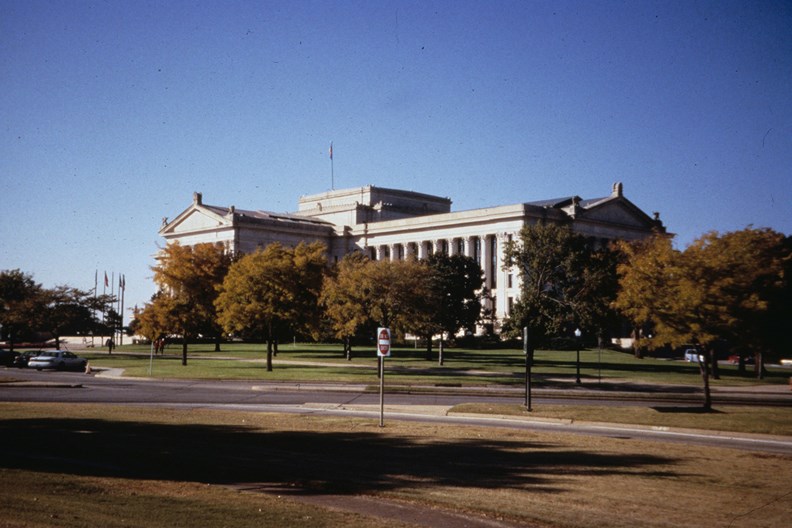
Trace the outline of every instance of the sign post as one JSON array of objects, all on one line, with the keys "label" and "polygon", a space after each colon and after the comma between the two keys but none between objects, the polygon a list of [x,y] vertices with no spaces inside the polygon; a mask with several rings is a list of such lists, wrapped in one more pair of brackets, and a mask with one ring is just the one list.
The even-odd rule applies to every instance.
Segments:
[{"label": "sign post", "polygon": [[379,363],[380,373],[380,421],[379,426],[384,428],[384,378],[385,364],[384,359],[390,356],[391,338],[390,329],[380,327],[377,331],[377,352]]},{"label": "sign post", "polygon": [[531,398],[531,370],[533,359],[533,348],[529,340],[529,335],[528,328],[527,326],[523,328],[523,348],[525,356],[525,404],[526,410],[530,412],[532,411]]}]

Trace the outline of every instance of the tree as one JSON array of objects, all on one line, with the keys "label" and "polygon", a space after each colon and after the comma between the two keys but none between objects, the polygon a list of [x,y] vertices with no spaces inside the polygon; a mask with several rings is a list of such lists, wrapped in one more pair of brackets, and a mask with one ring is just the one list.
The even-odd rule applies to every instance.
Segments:
[{"label": "tree", "polygon": [[518,239],[507,243],[504,253],[506,268],[517,267],[521,280],[520,299],[516,302],[505,326],[506,335],[520,336],[525,325],[538,343],[554,336],[569,335],[576,327],[601,333],[613,316],[609,305],[616,295],[615,265],[616,261],[614,253],[607,248],[595,249],[584,236],[574,233],[568,225],[538,223],[523,228]]},{"label": "tree", "polygon": [[673,249],[671,237],[659,236],[640,243],[621,243],[624,260],[618,267],[620,290],[614,306],[638,325],[651,325],[653,336],[642,340],[650,349],[665,346],[677,347],[692,343],[701,349],[704,360],[700,364],[705,393],[704,407],[710,409],[709,374],[717,376],[715,343],[726,338],[733,345],[756,349],[766,343],[762,335],[762,321],[776,292],[783,287],[783,266],[790,253],[785,253],[783,236],[770,230],[747,229],[721,235],[714,232],[703,235],[683,251]]},{"label": "tree", "polygon": [[430,322],[433,304],[429,268],[415,259],[393,261],[387,260],[377,261],[367,268],[366,279],[363,285],[368,300],[369,316],[381,326],[390,328],[395,335],[402,337],[408,333],[423,335],[422,331]]},{"label": "tree", "polygon": [[9,342],[9,348],[13,353],[15,341],[38,330],[38,325],[44,304],[42,286],[34,281],[32,276],[17,269],[0,271],[0,322],[3,334]]},{"label": "tree", "polygon": [[[695,315],[707,321],[699,324],[710,326],[717,339],[725,340],[740,349],[751,351],[754,355],[758,377],[763,375],[765,356],[776,351],[772,338],[772,331],[765,323],[772,320],[774,313],[770,311],[780,306],[773,301],[779,300],[777,293],[784,290],[786,281],[784,266],[790,259],[790,252],[783,235],[770,229],[747,228],[742,230],[721,234],[710,232],[697,239],[684,252],[693,287],[701,291],[701,303]],[[713,377],[718,378],[717,361],[714,348],[710,347],[710,351]]]},{"label": "tree", "polygon": [[273,345],[279,334],[288,329],[294,331],[316,331],[318,318],[318,298],[322,282],[323,272],[326,265],[325,248],[321,243],[306,244],[301,243],[293,249],[284,247],[278,243],[272,243],[262,250],[244,256],[232,264],[222,285],[215,303],[218,313],[218,321],[226,332],[262,337],[267,343],[267,370],[272,371]]},{"label": "tree", "polygon": [[431,272],[428,266],[414,259],[399,261],[373,261],[360,254],[353,254],[344,258],[339,265],[337,272],[326,279],[321,298],[326,314],[330,317],[337,336],[344,340],[345,353],[349,354],[350,338],[364,328],[372,330],[375,325],[390,328],[395,336],[403,337],[407,333],[426,335],[434,308],[430,279]]},{"label": "tree", "polygon": [[371,287],[368,283],[367,268],[373,264],[362,252],[354,252],[346,255],[325,277],[319,301],[324,310],[325,315],[329,318],[336,337],[343,341],[343,353],[347,360],[352,360],[352,340],[364,329],[373,335],[376,325],[370,316],[369,295]]},{"label": "tree", "polygon": [[474,258],[461,255],[432,254],[425,262],[430,270],[429,277],[433,303],[429,327],[432,333],[428,335],[427,352],[429,360],[431,349],[431,336],[436,333],[440,333],[439,364],[442,365],[444,361],[443,355],[444,333],[454,336],[461,328],[473,331],[481,316],[482,306],[481,290],[484,283],[483,272]]},{"label": "tree", "polygon": [[182,352],[182,364],[187,365],[187,348],[189,339],[199,333],[215,337],[215,349],[219,351],[219,343],[221,336],[221,329],[218,325],[214,302],[218,294],[218,289],[227,273],[232,260],[230,255],[222,247],[208,243],[198,244],[194,246],[183,246],[178,243],[167,244],[158,257],[158,264],[152,267],[155,282],[164,295],[155,300],[159,324],[165,325],[169,333],[179,334],[183,337]]},{"label": "tree", "polygon": [[41,320],[42,329],[49,331],[56,340],[56,348],[60,349],[60,339],[62,335],[90,333],[94,328],[96,322],[93,310],[93,297],[91,293],[68,286],[63,285],[42,291],[43,308]]},{"label": "tree", "polygon": [[142,309],[135,309],[131,326],[135,327],[135,332],[145,337],[153,343],[158,340],[163,338],[168,335],[171,324],[169,320],[170,309],[169,302],[171,298],[160,291],[153,295],[150,302],[145,304]]}]

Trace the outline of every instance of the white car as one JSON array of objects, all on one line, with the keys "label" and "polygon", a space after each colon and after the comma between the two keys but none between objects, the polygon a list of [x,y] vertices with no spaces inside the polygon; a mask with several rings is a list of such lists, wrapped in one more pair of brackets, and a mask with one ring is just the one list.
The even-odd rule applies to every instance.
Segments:
[{"label": "white car", "polygon": [[684,353],[684,357],[685,361],[698,363],[703,361],[700,352],[696,349],[687,349]]},{"label": "white car", "polygon": [[28,367],[39,370],[46,369],[57,369],[62,370],[71,369],[84,370],[88,361],[68,351],[56,350],[54,351],[45,351],[31,358],[28,362]]}]

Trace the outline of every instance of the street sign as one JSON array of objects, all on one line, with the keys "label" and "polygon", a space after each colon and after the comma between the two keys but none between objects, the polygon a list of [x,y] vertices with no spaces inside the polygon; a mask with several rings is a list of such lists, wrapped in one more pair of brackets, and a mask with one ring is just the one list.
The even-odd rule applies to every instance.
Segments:
[{"label": "street sign", "polygon": [[390,355],[391,339],[390,328],[378,328],[377,333],[377,355],[380,357],[389,357]]}]

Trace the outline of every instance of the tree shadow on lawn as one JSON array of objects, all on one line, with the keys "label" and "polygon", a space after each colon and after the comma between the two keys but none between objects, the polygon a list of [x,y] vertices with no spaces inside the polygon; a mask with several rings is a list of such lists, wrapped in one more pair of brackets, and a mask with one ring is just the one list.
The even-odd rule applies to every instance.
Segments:
[{"label": "tree shadow on lawn", "polygon": [[266,431],[242,426],[180,425],[88,419],[21,419],[0,421],[0,467],[93,476],[198,482],[278,489],[282,493],[359,493],[419,487],[444,486],[524,489],[547,492],[563,492],[561,476],[650,474],[655,477],[677,475],[669,467],[676,463],[674,458],[638,453],[627,454],[599,453],[539,442],[478,439],[433,439],[369,432],[310,432]]},{"label": "tree shadow on lawn", "polygon": [[661,413],[676,414],[720,414],[723,412],[715,409],[708,409],[701,406],[659,406],[650,408],[653,410]]}]

